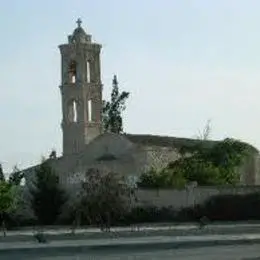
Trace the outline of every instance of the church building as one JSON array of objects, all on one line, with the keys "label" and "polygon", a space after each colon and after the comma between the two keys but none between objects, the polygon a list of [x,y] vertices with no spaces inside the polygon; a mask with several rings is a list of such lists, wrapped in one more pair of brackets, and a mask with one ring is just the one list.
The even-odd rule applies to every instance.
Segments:
[{"label": "church building", "polygon": [[[62,120],[61,125],[63,137],[63,153],[61,157],[52,156],[49,160],[51,165],[59,175],[60,179],[63,184],[77,183],[83,179],[86,172],[89,168],[95,168],[106,171],[111,171],[126,175],[129,179],[138,177],[143,172],[152,168],[159,169],[165,167],[168,163],[177,159],[180,157],[179,149],[183,146],[191,147],[197,144],[199,140],[163,136],[143,135],[123,134],[103,133],[102,128],[102,93],[101,70],[101,61],[100,57],[102,45],[92,41],[91,35],[86,33],[81,25],[81,21],[77,20],[77,27],[72,34],[68,36],[68,40],[66,44],[61,44],[59,47],[61,58],[61,83],[59,87],[61,95],[62,115]],[[252,155],[241,169],[241,184],[254,185],[258,183],[259,154],[257,153]],[[26,180],[33,175],[36,165],[24,170]],[[205,141],[206,145],[212,145],[213,141]]]}]

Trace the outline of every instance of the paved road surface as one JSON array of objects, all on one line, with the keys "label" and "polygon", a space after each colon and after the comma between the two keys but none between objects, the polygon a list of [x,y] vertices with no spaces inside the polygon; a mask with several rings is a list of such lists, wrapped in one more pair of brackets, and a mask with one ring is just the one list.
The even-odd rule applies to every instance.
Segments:
[{"label": "paved road surface", "polygon": [[123,249],[132,247],[157,249],[162,248],[168,248],[173,246],[182,245],[186,244],[186,246],[196,245],[197,247],[201,245],[205,245],[207,243],[209,247],[211,243],[216,244],[216,241],[223,244],[228,242],[233,244],[240,245],[239,241],[247,241],[247,243],[258,243],[260,249],[259,239],[260,241],[260,234],[241,234],[239,235],[223,235],[181,236],[154,236],[144,237],[118,238],[110,239],[106,238],[102,239],[67,240],[65,241],[52,241],[48,243],[27,242],[13,243],[6,243],[4,242],[0,243],[0,256],[7,250],[15,253],[21,250],[28,249],[34,250],[38,250],[38,252],[58,250],[62,250],[67,252],[70,250],[79,250],[76,248],[92,248],[96,251],[98,247],[107,250],[107,248],[116,247]]},{"label": "paved road surface", "polygon": [[[115,227],[111,228],[111,232],[118,232],[141,231],[166,231],[170,230],[175,231],[186,231],[197,230],[199,225],[195,224],[177,225],[172,225],[164,225],[163,226],[159,225],[158,226],[154,225],[147,226],[143,225],[133,225],[130,227]],[[260,231],[260,224],[253,224],[229,223],[227,224],[215,224],[207,225],[207,229],[218,230],[224,230],[239,229],[245,232],[249,229]],[[45,234],[54,235],[64,234],[71,233],[71,228],[57,228],[48,228],[44,230]],[[16,231],[8,231],[8,236],[26,235],[30,236],[35,233],[35,230],[18,230]],[[76,230],[75,229],[75,233],[104,233],[98,228],[81,228]]]},{"label": "paved road surface", "polygon": [[128,252],[117,254],[116,252],[112,252],[104,254],[82,255],[70,255],[59,257],[61,256],[37,257],[37,256],[30,258],[24,257],[20,255],[19,258],[1,257],[1,260],[39,260],[122,260],[174,260],[215,260],[242,260],[260,259],[260,245],[249,245],[247,246],[220,246],[201,248],[168,250],[160,251],[142,252],[136,253],[132,252]]},{"label": "paved road surface", "polygon": [[[76,230],[75,234],[72,234],[70,228],[45,229],[44,233],[48,241],[63,240],[75,240],[103,238],[126,237],[169,236],[197,235],[216,234],[240,234],[244,233],[259,234],[260,232],[260,224],[228,224],[218,224],[210,225],[200,230],[197,225],[184,225],[166,226],[168,225],[160,226],[149,226],[129,227],[121,228],[117,227],[112,229],[111,232],[101,232],[100,229],[94,228],[85,229],[83,228]],[[0,242],[17,242],[34,241],[33,235],[36,232],[32,230],[21,230],[19,231],[7,231],[7,237],[4,238],[0,235]]]}]

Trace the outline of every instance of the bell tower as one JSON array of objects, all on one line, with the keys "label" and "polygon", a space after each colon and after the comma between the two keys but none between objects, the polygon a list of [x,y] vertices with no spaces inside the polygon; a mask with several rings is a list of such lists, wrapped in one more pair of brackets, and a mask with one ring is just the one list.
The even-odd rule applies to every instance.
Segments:
[{"label": "bell tower", "polygon": [[63,155],[77,153],[83,150],[86,144],[102,133],[102,88],[100,66],[100,59],[101,45],[92,42],[91,35],[88,35],[81,26],[81,20],[77,19],[77,27],[74,31],[73,34],[68,36],[68,43],[60,45],[59,47],[61,55],[61,83],[60,87],[62,106],[62,121],[61,125],[63,133]]}]

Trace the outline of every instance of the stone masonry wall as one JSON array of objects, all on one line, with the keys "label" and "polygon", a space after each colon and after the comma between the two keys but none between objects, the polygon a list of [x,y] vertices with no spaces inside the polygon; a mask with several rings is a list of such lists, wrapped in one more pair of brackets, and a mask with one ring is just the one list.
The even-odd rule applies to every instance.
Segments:
[{"label": "stone masonry wall", "polygon": [[[138,177],[144,172],[153,168],[159,170],[165,167],[169,162],[174,161],[180,158],[180,155],[177,150],[171,147],[164,147],[153,145],[142,145],[130,142],[128,139],[122,136],[113,134],[104,134],[88,145],[82,153],[64,156],[60,158],[50,160],[51,165],[59,175],[62,183],[70,182],[75,183],[80,181],[84,178],[86,171],[90,168],[96,168],[102,171],[110,171],[119,173],[128,176],[133,176]],[[259,154],[256,153],[251,155],[245,162],[243,166],[239,169],[241,177],[241,184],[250,185],[260,184],[259,166],[260,166]],[[32,168],[24,171],[27,178],[32,178]]]},{"label": "stone masonry wall", "polygon": [[86,153],[84,157],[75,159],[71,163],[65,162],[63,163],[62,161],[55,165],[55,162],[54,164],[61,177],[63,184],[69,180],[70,183],[76,183],[84,179],[85,174],[88,169],[93,168],[108,172],[109,171],[116,172],[124,175],[125,176],[133,176],[138,177],[144,172],[152,168],[159,170],[166,166],[170,162],[175,160],[179,158],[178,154],[175,150],[167,148],[155,147],[143,147],[133,146],[122,154],[118,155],[115,154],[116,159],[112,159],[98,160],[95,158],[89,159]]}]

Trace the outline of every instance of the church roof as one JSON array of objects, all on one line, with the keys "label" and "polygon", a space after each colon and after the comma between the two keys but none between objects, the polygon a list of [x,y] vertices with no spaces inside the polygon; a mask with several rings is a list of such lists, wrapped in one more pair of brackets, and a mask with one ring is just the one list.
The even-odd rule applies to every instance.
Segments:
[{"label": "church roof", "polygon": [[155,146],[166,147],[170,147],[178,149],[185,147],[190,148],[197,146],[198,144],[202,144],[206,147],[210,147],[216,143],[218,141],[207,140],[203,140],[187,138],[183,138],[167,136],[150,135],[132,134],[126,134],[126,136],[131,142],[142,145],[147,146]]},{"label": "church roof", "polygon": [[91,42],[91,36],[87,34],[83,28],[81,26],[82,21],[79,18],[77,22],[78,26],[78,27],[74,29],[73,33],[71,37],[71,41],[73,42],[84,43]]},{"label": "church roof", "polygon": [[73,35],[74,37],[78,35],[81,36],[86,36],[86,34],[85,30],[81,27],[78,27],[74,30]]},{"label": "church roof", "polygon": [[[125,134],[126,138],[131,141],[131,142],[139,145],[148,146],[168,147],[171,148],[176,149],[180,151],[189,151],[196,150],[198,145],[202,145],[205,148],[210,148],[215,144],[219,142],[220,141],[212,140],[206,140],[187,138],[165,136],[142,134]],[[243,142],[241,143],[247,144],[249,149],[253,152],[254,152],[258,153],[258,149],[247,143]]]}]

